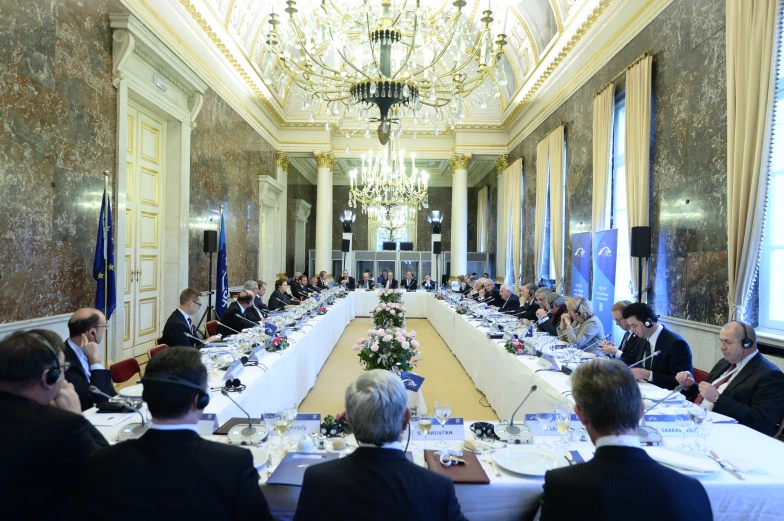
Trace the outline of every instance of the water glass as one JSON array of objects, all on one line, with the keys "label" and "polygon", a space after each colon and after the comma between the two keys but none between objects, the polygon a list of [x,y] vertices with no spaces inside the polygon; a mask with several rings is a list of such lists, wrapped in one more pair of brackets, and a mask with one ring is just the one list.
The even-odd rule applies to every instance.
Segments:
[{"label": "water glass", "polygon": [[542,438],[541,442],[539,446],[544,448],[548,448],[549,446],[546,441],[546,437],[548,432],[549,427],[553,419],[553,414],[550,412],[542,412],[536,414],[536,419],[542,431]]},{"label": "water glass", "polygon": [[[447,401],[435,401],[434,408],[436,418],[442,427],[445,425],[451,415],[452,407],[451,402]],[[443,430],[442,428],[441,438],[437,446],[442,449],[446,449],[450,447],[450,445],[443,437]]]},{"label": "water glass", "polygon": [[570,444],[566,437],[567,434],[571,425],[571,413],[572,411],[570,407],[557,406],[554,412],[554,416],[556,423],[556,427],[561,435],[559,439],[555,444],[559,449],[566,449]]},{"label": "water glass", "polygon": [[675,414],[675,422],[681,431],[682,435],[682,440],[681,447],[686,447],[686,430],[691,424],[691,420],[688,412],[681,412]]},{"label": "water glass", "polygon": [[261,420],[265,425],[267,429],[268,433],[268,437],[266,443],[267,445],[271,445],[274,431],[274,420],[276,415],[280,416],[279,415],[279,411],[275,409],[270,409],[262,412]]},{"label": "water glass", "polygon": [[709,414],[706,414],[706,416],[699,427],[698,432],[700,436],[700,440],[699,445],[700,449],[705,452],[709,452],[707,445],[707,439],[708,435],[712,432],[713,426],[713,421]]}]

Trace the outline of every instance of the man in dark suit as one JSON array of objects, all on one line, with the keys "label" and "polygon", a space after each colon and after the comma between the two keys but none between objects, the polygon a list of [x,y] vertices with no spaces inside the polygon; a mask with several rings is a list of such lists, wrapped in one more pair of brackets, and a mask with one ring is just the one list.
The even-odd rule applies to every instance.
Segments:
[{"label": "man in dark suit", "polygon": [[628,322],[623,317],[623,310],[633,303],[627,300],[615,302],[611,310],[614,323],[625,332],[618,346],[609,341],[604,341],[599,349],[606,355],[620,359],[628,365],[632,365],[642,359],[642,350],[645,346],[645,341],[640,342],[638,337],[631,332]]},{"label": "man in dark suit", "polygon": [[73,385],[81,403],[82,410],[86,410],[98,403],[106,402],[105,398],[90,391],[89,386],[94,385],[102,392],[114,397],[116,393],[113,385],[111,371],[106,369],[101,362],[99,345],[103,339],[107,326],[106,319],[101,311],[91,308],[83,308],[74,313],[68,322],[69,338],[65,341],[63,349],[65,360],[71,366],[65,373],[65,379]]},{"label": "man in dark suit", "polygon": [[195,427],[209,401],[206,370],[197,351],[181,347],[173,347],[164,351],[149,361],[142,381],[144,385],[143,397],[152,416],[152,427],[139,439],[127,441],[95,452],[88,458],[80,485],[82,502],[80,519],[88,521],[136,521],[140,519],[187,519],[193,521],[271,520],[268,505],[258,485],[259,476],[254,466],[252,453],[246,449],[202,439]]},{"label": "man in dark suit", "polygon": [[424,279],[422,287],[427,291],[433,291],[435,290],[437,286],[435,282],[431,280],[431,277],[429,273],[424,275]]},{"label": "man in dark suit", "polygon": [[373,289],[375,286],[375,282],[371,278],[370,271],[364,271],[359,287],[363,289]]},{"label": "man in dark suit", "polygon": [[[345,399],[347,418],[359,445],[358,449],[347,457],[311,466],[306,469],[294,521],[325,519],[332,521],[348,521],[372,519],[376,521],[398,521],[402,518],[433,521],[465,521],[451,479],[416,465],[406,458],[401,440],[411,418],[405,387],[401,379],[391,372],[377,369],[362,373],[347,389]],[[339,506],[332,508],[325,516],[325,505],[331,505],[337,497],[341,498]]]},{"label": "man in dark suit", "polygon": [[[712,521],[712,513],[709,498],[700,482],[656,463],[641,447],[636,432],[643,410],[643,404],[639,387],[630,370],[621,361],[608,358],[599,358],[579,366],[571,375],[575,411],[596,447],[595,456],[588,462],[549,471],[545,475],[541,505],[541,521],[576,519],[591,521],[622,520],[663,521]],[[643,504],[639,498],[649,498]]]},{"label": "man in dark suit", "polygon": [[312,276],[309,280],[307,287],[306,286],[307,291],[312,293],[313,294],[317,294],[321,292],[321,289],[319,289],[318,284],[318,277],[314,276]]},{"label": "man in dark suit", "polygon": [[108,445],[107,441],[81,414],[80,400],[73,387],[64,377],[68,364],[64,359],[61,340],[56,334],[47,331],[17,332],[0,341],[0,416],[3,426],[0,431],[0,501],[3,511],[1,517],[6,521],[39,520],[56,521],[82,518],[71,508],[76,497],[78,480],[88,455],[95,450]]},{"label": "man in dark suit", "polygon": [[409,291],[416,291],[417,287],[417,281],[413,277],[413,273],[407,270],[404,281],[402,283],[402,289]]},{"label": "man in dark suit", "polygon": [[349,270],[345,269],[343,272],[342,277],[340,283],[345,286],[347,290],[352,291],[356,290],[356,282],[355,278],[349,276]]},{"label": "man in dark suit", "polygon": [[322,271],[319,273],[319,277],[317,283],[317,287],[321,290],[328,289],[329,287],[329,283],[328,276],[326,271]]},{"label": "man in dark suit", "polygon": [[658,316],[647,304],[639,303],[633,303],[625,308],[622,312],[622,316],[626,319],[630,329],[639,339],[641,347],[642,359],[660,350],[658,355],[644,362],[641,367],[635,367],[631,369],[637,379],[651,382],[659,387],[673,390],[678,384],[675,376],[681,371],[693,372],[692,359],[690,347],[683,338],[663,327],[658,321]]},{"label": "man in dark suit", "polygon": [[520,310],[517,315],[521,318],[531,321],[537,321],[537,316],[536,311],[541,308],[536,297],[537,286],[532,283],[524,284],[520,289]]},{"label": "man in dark suit", "polygon": [[[200,292],[193,288],[187,288],[181,292],[179,300],[181,305],[173,312],[167,320],[162,333],[161,343],[170,346],[188,346],[199,347],[202,345],[198,341],[188,337],[186,334],[197,338],[200,334],[196,328],[191,317],[198,313],[202,306],[202,297]],[[205,342],[213,342],[221,339],[221,335],[215,335],[205,339]]]},{"label": "man in dark suit", "polygon": [[238,296],[235,302],[232,302],[222,316],[220,322],[224,325],[219,325],[219,332],[225,337],[230,336],[247,328],[252,328],[259,321],[255,312],[251,310],[254,294],[243,289]]},{"label": "man in dark suit", "polygon": [[[254,308],[256,317],[260,320],[268,316],[269,312],[268,306],[263,302],[262,298],[266,291],[266,282],[259,280],[257,283],[257,289],[254,293]],[[252,317],[248,317],[252,319]]]},{"label": "man in dark suit", "polygon": [[292,281],[291,289],[291,293],[293,297],[301,301],[306,299],[315,292],[309,292],[307,288],[307,276],[303,274],[299,276],[296,280]]},{"label": "man in dark suit", "polygon": [[398,289],[398,282],[395,278],[394,280],[394,275],[392,271],[388,271],[386,275],[387,277],[382,286],[386,289]]},{"label": "man in dark suit", "polygon": [[720,347],[723,357],[712,369],[706,381],[696,385],[692,373],[682,372],[675,376],[679,384],[686,388],[685,394],[689,400],[707,407],[715,412],[734,418],[744,425],[770,436],[775,434],[776,426],[782,419],[784,412],[784,373],[758,351],[756,333],[750,325],[735,320],[723,326],[719,335]]},{"label": "man in dark suit", "polygon": [[511,284],[502,284],[500,290],[500,297],[502,301],[501,305],[497,306],[498,311],[509,314],[515,313],[518,310],[520,302],[519,298],[513,293],[513,289]]},{"label": "man in dark suit", "polygon": [[386,282],[388,270],[382,270],[381,275],[376,279],[376,283],[378,284],[382,284]]},{"label": "man in dark suit", "polygon": [[484,284],[484,299],[485,299],[484,303],[491,306],[500,307],[503,303],[503,299],[501,298],[499,290],[495,286],[494,280],[487,279]]}]

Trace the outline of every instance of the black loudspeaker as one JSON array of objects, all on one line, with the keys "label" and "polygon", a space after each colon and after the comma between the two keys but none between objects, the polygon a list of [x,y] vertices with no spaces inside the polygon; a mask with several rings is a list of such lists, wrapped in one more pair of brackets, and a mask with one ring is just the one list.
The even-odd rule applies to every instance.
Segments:
[{"label": "black loudspeaker", "polygon": [[441,241],[434,241],[433,244],[432,253],[437,255],[442,253],[441,252]]},{"label": "black loudspeaker", "polygon": [[397,249],[397,243],[392,241],[384,241],[382,244],[382,250],[385,251],[396,251]]},{"label": "black loudspeaker", "polygon": [[204,234],[203,249],[204,253],[217,253],[218,249],[218,235],[216,230],[204,230]]},{"label": "black loudspeaker", "polygon": [[631,227],[630,253],[632,257],[643,258],[647,258],[651,257],[651,227],[648,226]]},{"label": "black loudspeaker", "polygon": [[345,253],[351,252],[350,251],[350,242],[352,242],[348,239],[343,239],[342,242],[341,247],[341,251]]},{"label": "black loudspeaker", "polygon": [[400,251],[413,251],[413,242],[400,242]]}]

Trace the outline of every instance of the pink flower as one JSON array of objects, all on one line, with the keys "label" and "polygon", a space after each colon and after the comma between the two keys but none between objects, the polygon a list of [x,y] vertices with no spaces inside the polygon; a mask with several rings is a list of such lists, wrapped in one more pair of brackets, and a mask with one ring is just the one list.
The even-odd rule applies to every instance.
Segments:
[{"label": "pink flower", "polygon": [[404,349],[408,350],[410,346],[409,342],[405,341],[402,341],[401,343],[401,347]]},{"label": "pink flower", "polygon": [[413,348],[417,348],[421,345],[416,340],[412,340],[411,342],[411,346],[415,347]]},{"label": "pink flower", "polygon": [[414,339],[417,335],[416,331],[412,331],[411,334],[413,338],[414,336]]},{"label": "pink flower", "polygon": [[378,343],[373,343],[370,348],[372,350],[370,351],[376,352],[379,350],[379,346]]},{"label": "pink flower", "polygon": [[360,345],[356,344],[352,346],[352,350],[356,352],[357,351],[359,350],[359,346]]},{"label": "pink flower", "polygon": [[385,341],[388,342],[392,340],[393,336],[388,334],[383,337],[384,342]]},{"label": "pink flower", "polygon": [[362,337],[356,342],[361,343],[363,343],[367,340],[363,337]]},{"label": "pink flower", "polygon": [[373,335],[377,332],[373,329],[369,330],[367,332],[368,335]]},{"label": "pink flower", "polygon": [[396,337],[397,341],[402,343],[403,342],[405,341],[405,337],[401,334],[398,334]]}]

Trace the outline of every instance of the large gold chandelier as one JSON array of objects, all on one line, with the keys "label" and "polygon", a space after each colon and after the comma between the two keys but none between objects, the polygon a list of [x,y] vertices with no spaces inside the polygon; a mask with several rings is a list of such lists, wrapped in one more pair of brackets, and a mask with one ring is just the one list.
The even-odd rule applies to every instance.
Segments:
[{"label": "large gold chandelier", "polygon": [[402,240],[404,236],[404,232],[409,225],[416,217],[416,210],[413,206],[407,205],[387,205],[375,204],[368,207],[369,226],[374,226],[385,231],[390,241]]},{"label": "large gold chandelier", "polygon": [[425,8],[419,0],[400,0],[398,9],[393,10],[391,0],[380,0],[380,13],[371,0],[362,0],[360,5],[349,7],[348,2],[325,0],[311,12],[299,13],[296,1],[288,0],[283,13],[272,11],[265,40],[267,54],[262,79],[268,84],[275,84],[283,73],[306,94],[305,109],[325,106],[328,117],[326,128],[330,129],[330,119],[339,124],[348,112],[358,113],[358,117],[367,122],[365,136],[370,137],[370,121],[379,123],[377,133],[383,145],[392,134],[402,135],[402,119],[425,126],[431,123],[431,112],[435,109],[434,118],[451,126],[463,120],[465,98],[479,88],[491,97],[489,78],[496,82],[495,89],[506,83],[503,68],[498,67],[506,40],[506,18],[495,36],[490,26],[494,19],[489,0],[482,11],[481,27],[474,33],[462,11],[466,0],[452,0],[453,9],[429,0]]},{"label": "large gold chandelier", "polygon": [[350,182],[348,207],[356,207],[358,203],[362,203],[362,212],[367,213],[380,212],[384,212],[383,207],[398,206],[409,206],[416,210],[429,207],[428,194],[428,175],[426,171],[420,171],[417,167],[414,153],[410,154],[410,170],[406,169],[405,151],[398,149],[396,139],[381,147],[374,157],[372,148],[367,155],[363,154],[361,172],[354,169],[348,173]]}]

